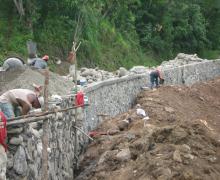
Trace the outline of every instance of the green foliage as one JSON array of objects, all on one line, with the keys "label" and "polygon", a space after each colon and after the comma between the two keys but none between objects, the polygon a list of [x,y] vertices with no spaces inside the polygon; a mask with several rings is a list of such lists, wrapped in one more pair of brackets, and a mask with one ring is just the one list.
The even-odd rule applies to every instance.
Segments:
[{"label": "green foliage", "polygon": [[212,59],[220,59],[220,50],[207,50],[200,52],[200,54],[199,55],[203,58],[210,59],[214,60]]},{"label": "green foliage", "polygon": [[160,54],[164,57],[169,57],[178,52],[186,52],[191,53],[200,51],[204,49],[208,40],[206,34],[206,26],[205,19],[198,4],[188,3],[181,1],[182,2],[175,0],[171,1],[161,1],[153,2],[147,6],[142,5],[147,2],[145,0],[141,6],[142,10],[138,13],[137,23],[138,33],[140,37],[143,46],[153,49],[157,54]]},{"label": "green foliage", "polygon": [[[47,54],[53,59],[57,57],[64,61],[72,45],[72,41],[82,42],[81,46],[77,54],[77,58],[80,66],[88,66],[93,67],[98,66],[106,69],[113,70],[121,66],[129,68],[135,65],[155,65],[168,58],[173,58],[178,52],[191,53],[197,53],[205,58],[212,57],[219,57],[220,43],[220,5],[219,0],[159,0],[155,1],[151,0],[94,0],[90,1],[74,0],[33,0],[31,1],[23,0],[23,5],[25,12],[24,16],[20,15],[13,1],[1,0],[0,13],[0,63],[4,58],[12,53],[15,53],[23,57],[27,57],[26,41],[31,39],[37,42],[39,55]],[[54,70],[56,67],[52,61],[50,61],[50,67]]]},{"label": "green foliage", "polygon": [[52,17],[48,17],[44,22],[41,29],[39,29],[35,35],[36,36],[35,40],[40,43],[38,43],[38,48],[41,53],[48,54],[64,59],[65,57],[68,53],[69,49],[71,46],[71,41],[70,41],[73,37],[74,23],[72,20],[67,17],[63,16],[54,16]]},{"label": "green foliage", "polygon": [[26,43],[29,39],[33,38],[32,37],[31,33],[23,29],[22,25],[17,24],[15,27],[10,29],[10,31],[9,32],[7,28],[9,23],[13,24],[10,26],[14,26],[15,23],[17,23],[17,20],[12,19],[10,22],[2,20],[0,22],[0,51],[0,62],[2,65],[2,61],[8,56],[12,56],[14,55],[22,57],[27,57]]}]

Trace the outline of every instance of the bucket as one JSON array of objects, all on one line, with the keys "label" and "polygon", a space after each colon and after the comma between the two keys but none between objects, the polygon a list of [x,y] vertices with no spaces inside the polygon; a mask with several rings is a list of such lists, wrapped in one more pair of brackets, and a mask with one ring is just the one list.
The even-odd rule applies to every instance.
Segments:
[{"label": "bucket", "polygon": [[80,81],[80,85],[83,86],[85,86],[87,82],[86,79],[81,79]]},{"label": "bucket", "polygon": [[78,106],[83,106],[84,104],[84,96],[83,92],[78,92],[75,97],[75,105]]}]

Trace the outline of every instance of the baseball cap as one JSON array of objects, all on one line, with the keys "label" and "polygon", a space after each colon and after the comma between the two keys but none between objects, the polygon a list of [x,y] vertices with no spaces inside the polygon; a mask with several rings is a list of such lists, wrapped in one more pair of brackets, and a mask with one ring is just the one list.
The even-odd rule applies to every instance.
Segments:
[{"label": "baseball cap", "polygon": [[49,60],[49,56],[48,55],[44,55],[42,58],[43,60],[48,61]]}]

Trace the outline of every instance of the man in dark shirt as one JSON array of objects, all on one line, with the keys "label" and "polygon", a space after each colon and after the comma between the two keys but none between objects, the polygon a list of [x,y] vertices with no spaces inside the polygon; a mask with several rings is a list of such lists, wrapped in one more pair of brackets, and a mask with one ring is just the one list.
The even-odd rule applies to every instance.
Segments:
[{"label": "man in dark shirt", "polygon": [[157,69],[155,70],[150,73],[150,77],[151,87],[149,88],[153,89],[154,85],[155,82],[156,88],[159,87],[158,77],[160,79],[160,83],[163,84],[164,80],[164,78],[162,76],[161,70],[159,69]]}]

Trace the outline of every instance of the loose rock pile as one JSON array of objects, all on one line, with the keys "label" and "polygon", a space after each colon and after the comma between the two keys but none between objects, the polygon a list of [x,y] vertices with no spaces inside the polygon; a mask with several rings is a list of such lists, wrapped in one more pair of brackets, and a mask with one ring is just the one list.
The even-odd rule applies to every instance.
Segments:
[{"label": "loose rock pile", "polygon": [[202,59],[197,56],[197,54],[192,55],[181,53],[179,53],[176,57],[175,59],[167,61],[163,61],[161,65],[161,66],[163,69],[167,69],[177,67],[188,64],[191,64],[196,63],[209,61],[206,59]]},{"label": "loose rock pile", "polygon": [[[103,80],[114,78],[126,76],[131,76],[135,74],[149,74],[152,69],[155,69],[155,67],[149,68],[151,67],[139,66],[135,66],[128,70],[124,67],[120,67],[117,71],[113,72],[109,72],[102,70],[98,68],[93,69],[87,68],[81,68],[79,72],[78,70],[77,76],[78,76],[77,80],[86,80],[88,84],[90,84],[96,82],[105,81]],[[197,55],[198,54],[190,55],[182,53],[179,53],[175,59],[167,61],[164,61],[160,66],[162,70],[177,67],[184,65],[202,62],[208,61],[209,60],[199,58]],[[75,71],[75,67],[71,65],[69,75],[65,78],[70,78],[68,79],[73,80],[75,75],[74,73]]]},{"label": "loose rock pile", "polygon": [[88,83],[98,82],[99,81],[103,81],[107,79],[114,78],[116,75],[114,73],[105,71],[103,70],[98,69],[100,68],[93,69],[85,68],[81,68],[80,71],[80,76],[86,79]]}]

